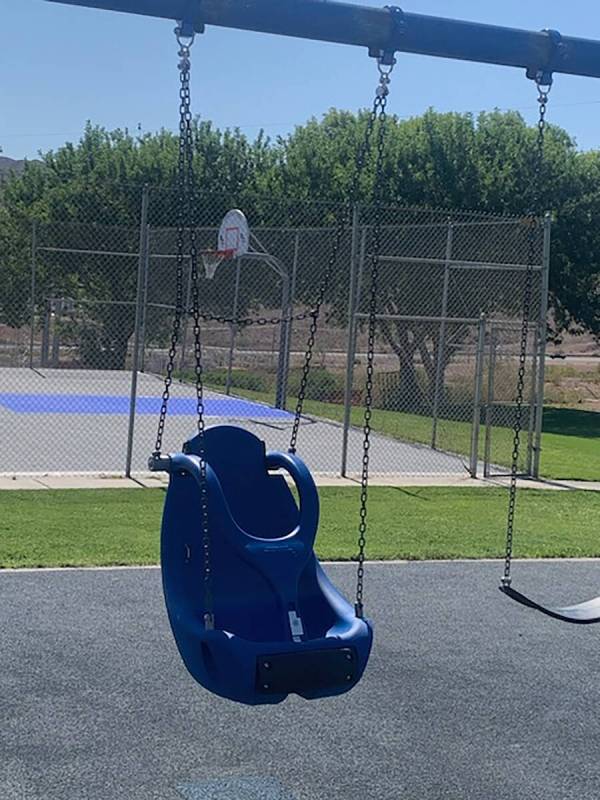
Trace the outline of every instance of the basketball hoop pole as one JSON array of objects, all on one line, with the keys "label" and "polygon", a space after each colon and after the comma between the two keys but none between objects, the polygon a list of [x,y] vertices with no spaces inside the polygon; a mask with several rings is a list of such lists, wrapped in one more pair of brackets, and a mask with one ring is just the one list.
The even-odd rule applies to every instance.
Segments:
[{"label": "basketball hoop pole", "polygon": [[394,7],[381,9],[340,2],[316,0],[48,0],[67,4],[185,21],[202,33],[205,24],[366,47],[373,53],[406,52],[469,61],[524,68],[533,76],[540,72],[553,72],[600,78],[600,41],[561,36],[554,31],[535,32],[408,13]]}]

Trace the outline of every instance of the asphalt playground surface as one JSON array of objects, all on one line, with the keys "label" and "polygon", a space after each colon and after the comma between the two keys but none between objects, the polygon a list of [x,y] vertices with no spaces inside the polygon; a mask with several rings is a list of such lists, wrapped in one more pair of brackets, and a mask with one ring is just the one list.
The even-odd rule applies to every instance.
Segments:
[{"label": "asphalt playground surface", "polygon": [[[124,472],[127,458],[131,378],[128,372],[10,368],[0,368],[0,429],[3,433],[0,474],[60,472]],[[271,450],[287,450],[294,415],[264,404],[206,391],[206,423],[241,425],[263,439]],[[371,451],[371,474],[465,475],[465,459],[421,445],[408,443],[375,434]],[[298,452],[315,473],[336,475],[341,471],[343,429],[342,424],[306,415],[301,424]],[[148,458],[154,447],[163,386],[162,377],[152,374],[139,374],[132,453],[132,471],[146,472]],[[184,443],[196,430],[195,387],[174,382],[163,448],[167,452],[179,451]],[[362,431],[354,427],[349,434],[348,473],[360,474],[362,453]]]},{"label": "asphalt playground surface", "polygon": [[[246,708],[212,696],[190,679],[179,659],[163,609],[159,570],[0,572],[0,797],[4,800],[356,800],[486,800],[497,797],[527,800],[595,800],[600,796],[599,629],[594,626],[567,626],[511,603],[497,591],[498,563],[369,564],[367,574],[367,606],[376,623],[376,643],[366,677],[351,694],[331,700],[307,702],[295,697],[276,707]],[[598,593],[600,570],[598,562],[533,562],[515,564],[515,579],[541,599],[572,602]],[[354,573],[352,564],[327,567],[336,582],[351,593]]]}]

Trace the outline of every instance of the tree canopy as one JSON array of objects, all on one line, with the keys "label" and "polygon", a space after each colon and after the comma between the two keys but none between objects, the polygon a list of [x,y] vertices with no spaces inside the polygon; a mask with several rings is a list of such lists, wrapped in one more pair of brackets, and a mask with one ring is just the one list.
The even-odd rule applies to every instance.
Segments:
[{"label": "tree canopy", "polygon": [[[22,174],[8,178],[0,191],[0,257],[5,278],[0,287],[0,322],[15,325],[25,321],[25,304],[18,298],[27,296],[29,276],[27,232],[32,218],[47,223],[101,224],[135,228],[140,216],[140,185],[173,187],[177,165],[177,136],[168,130],[136,137],[125,130],[108,131],[88,123],[80,141],[41,155],[39,162],[28,163]],[[481,115],[429,112],[408,120],[388,119],[384,176],[389,203],[521,215],[532,209],[536,127],[529,127],[518,113],[494,111]],[[355,154],[367,121],[367,111],[358,114],[332,109],[320,119],[312,119],[286,136],[272,142],[261,133],[252,141],[238,130],[218,130],[206,121],[195,121],[195,167],[197,195],[219,197],[224,211],[234,201],[252,208],[262,216],[261,223],[269,223],[269,208],[290,199],[329,202],[345,201],[353,171]],[[549,125],[542,181],[544,204],[554,214],[551,287],[555,336],[568,329],[585,329],[600,337],[600,227],[596,223],[600,209],[600,152],[579,152],[573,139],[562,129]],[[82,265],[78,279],[84,291],[101,291],[104,299],[118,299],[135,281],[135,264],[131,262],[114,286],[102,281]],[[176,194],[166,192],[161,218],[176,219]],[[370,199],[374,172],[372,159],[362,177],[361,196]],[[124,336],[131,323],[120,322]]]}]

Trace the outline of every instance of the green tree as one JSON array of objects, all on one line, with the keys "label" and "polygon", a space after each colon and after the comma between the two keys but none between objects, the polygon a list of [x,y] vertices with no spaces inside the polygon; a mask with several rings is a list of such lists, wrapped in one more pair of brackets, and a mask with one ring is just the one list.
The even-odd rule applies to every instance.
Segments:
[{"label": "green tree", "polygon": [[[173,191],[177,168],[178,137],[165,130],[139,137],[120,130],[110,132],[88,124],[80,141],[41,156],[41,163],[30,163],[21,176],[9,178],[0,195],[0,253],[5,279],[0,287],[0,320],[16,326],[27,321],[29,282],[29,229],[34,218],[57,238],[60,225],[69,225],[69,245],[102,239],[108,225],[114,229],[111,249],[137,252],[141,184],[155,186],[149,223],[155,228],[173,228],[178,216],[177,193]],[[321,120],[313,119],[273,143],[261,134],[252,142],[238,131],[220,131],[204,120],[195,123],[196,225],[209,226],[234,204],[251,211],[252,225],[331,224],[337,212],[330,204],[346,202],[357,149],[364,136],[368,112],[356,114],[332,109]],[[449,216],[467,209],[522,215],[532,206],[536,127],[529,127],[518,113],[496,111],[479,115],[429,112],[417,118],[388,120],[384,170],[385,194],[390,203],[448,209]],[[555,214],[551,283],[556,337],[568,329],[584,329],[600,336],[600,313],[597,214],[600,204],[600,153],[581,153],[565,131],[549,125],[542,181],[544,204]],[[134,296],[137,266],[134,258],[123,258],[109,271],[92,258],[66,258],[59,254],[41,259],[39,281],[40,297],[63,293],[89,303],[87,340],[95,358],[107,366],[122,366],[134,322],[133,308],[112,309],[107,303]],[[429,374],[438,357],[437,329],[414,331],[401,326],[382,326],[380,333],[396,351],[408,380],[416,381],[414,365],[418,355]],[[413,274],[409,284],[390,273],[382,289],[381,308],[400,313],[407,290],[415,296],[423,314],[440,310],[424,275]],[[348,271],[340,270],[335,277],[331,308],[342,319],[347,301]],[[374,157],[371,153],[361,183],[359,200],[368,204],[373,191]],[[211,310],[219,311],[222,295],[217,281],[202,299]],[[306,303],[315,299],[315,280],[300,276],[298,288]],[[314,261],[319,276],[328,251],[323,243],[304,256]],[[260,301],[250,285],[243,287],[243,308],[248,311]],[[506,295],[506,303],[513,309],[517,298]],[[165,327],[167,312],[156,324]],[[172,237],[164,246],[173,253]],[[477,314],[475,297],[471,313]]]},{"label": "green tree", "polygon": [[[448,209],[449,218],[467,208],[499,214],[524,215],[531,211],[535,198],[534,178],[537,128],[528,126],[519,113],[494,111],[475,117],[469,114],[440,114],[430,110],[420,117],[407,120],[389,118],[384,167],[385,197],[402,205]],[[541,181],[543,207],[553,212],[555,219],[551,273],[551,290],[555,311],[555,334],[578,325],[599,335],[598,313],[600,301],[594,289],[598,286],[597,233],[591,222],[600,201],[598,178],[598,153],[582,154],[565,131],[549,125]],[[311,120],[288,137],[284,144],[286,180],[304,196],[338,201],[346,196],[352,177],[354,155],[364,133],[367,116],[331,110],[321,121]],[[435,366],[440,357],[443,370],[451,357],[451,349],[439,353],[439,326],[388,321],[380,324],[379,332],[398,356],[404,397],[420,398],[426,406],[431,400]],[[407,273],[384,269],[379,302],[380,309],[390,314],[405,314],[438,315],[440,308],[439,292],[433,290],[432,274],[414,269]],[[475,317],[483,310],[476,292],[462,294],[462,314]],[[496,292],[507,312],[518,313],[520,297],[498,285]],[[374,174],[372,158],[361,185],[361,199],[367,203],[372,195]],[[347,302],[346,285],[339,285],[336,300],[338,316],[343,316]],[[452,339],[456,345],[468,331],[455,328]],[[424,365],[425,384],[417,378],[416,363]],[[393,252],[393,242],[386,245],[387,252]]]},{"label": "green tree", "polygon": [[[135,138],[126,131],[110,131],[88,124],[78,145],[68,144],[41,157],[41,162],[29,163],[21,176],[9,179],[3,189],[0,210],[2,255],[8,264],[9,277],[0,290],[0,320],[16,326],[25,322],[30,277],[28,245],[32,221],[38,221],[41,244],[61,248],[136,253],[138,249],[142,185],[165,188],[155,191],[150,220],[158,226],[175,226],[177,218],[177,194],[174,190],[178,159],[178,137],[167,131]],[[135,299],[137,264],[135,257],[107,256],[40,252],[37,280],[38,298],[69,296],[86,305],[85,321],[67,326],[67,332],[79,339],[85,364],[102,368],[119,369],[124,366],[128,343],[134,329],[135,311],[133,304],[123,305],[122,301]],[[261,136],[251,143],[238,131],[218,131],[205,121],[194,123],[196,180],[203,196],[218,196],[224,214],[233,197],[257,192],[273,158],[268,141]],[[207,202],[195,204],[197,225],[214,223],[214,211]],[[167,313],[153,319],[159,327]],[[219,296],[216,292],[212,301],[218,306]]]},{"label": "green tree", "polygon": [[578,153],[576,161],[575,191],[564,198],[560,211],[556,216],[553,234],[551,285],[553,318],[553,332],[557,339],[567,329],[575,333],[588,331],[600,338],[600,227],[598,223],[600,216],[600,151]]}]

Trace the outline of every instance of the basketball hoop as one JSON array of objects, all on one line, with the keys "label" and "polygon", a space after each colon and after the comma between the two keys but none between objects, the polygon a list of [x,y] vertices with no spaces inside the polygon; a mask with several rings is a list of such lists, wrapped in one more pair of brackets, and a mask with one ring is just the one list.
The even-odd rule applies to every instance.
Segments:
[{"label": "basketball hoop", "polygon": [[205,271],[206,278],[210,280],[213,279],[217,269],[222,262],[234,258],[236,252],[232,249],[228,249],[224,250],[210,250],[202,251],[200,255],[201,255]]},{"label": "basketball hoop", "polygon": [[218,232],[217,243],[217,249],[200,251],[205,270],[206,278],[212,280],[220,263],[242,257],[249,251],[250,235],[247,219],[240,209],[231,209],[224,217]]}]

